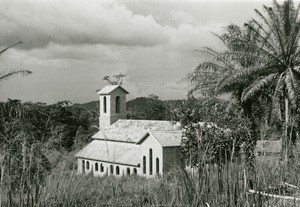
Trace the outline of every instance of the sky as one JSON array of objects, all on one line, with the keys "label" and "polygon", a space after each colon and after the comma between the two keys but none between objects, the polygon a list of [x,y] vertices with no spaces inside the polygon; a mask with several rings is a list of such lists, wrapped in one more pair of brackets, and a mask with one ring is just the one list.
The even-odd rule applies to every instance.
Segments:
[{"label": "sky", "polygon": [[122,86],[130,92],[128,99],[155,94],[164,100],[169,99],[181,99],[186,97],[189,83],[181,80],[196,67],[204,58],[198,50],[206,46],[218,49],[222,45],[212,33],[221,33],[228,24],[236,24],[241,26],[253,17],[257,17],[254,11],[255,8],[261,11],[263,4],[271,6],[272,1],[244,0],[219,1],[215,0],[198,1],[180,0],[171,1],[163,0],[133,0],[129,1],[87,0],[25,0],[21,1],[11,0],[0,0],[0,49],[19,41],[24,43],[9,50],[0,57],[0,72],[23,69],[31,70],[34,74],[24,77],[16,77],[0,82],[0,101],[5,101],[9,98],[25,101],[52,103],[65,100],[75,103],[84,103],[98,99],[95,91],[109,84],[103,80],[103,76],[111,76],[122,73],[126,75]]}]

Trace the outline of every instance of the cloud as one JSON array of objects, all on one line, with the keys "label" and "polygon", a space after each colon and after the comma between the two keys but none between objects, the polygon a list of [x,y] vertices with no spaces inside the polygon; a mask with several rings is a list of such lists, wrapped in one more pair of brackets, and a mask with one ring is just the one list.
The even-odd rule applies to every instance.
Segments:
[{"label": "cloud", "polygon": [[145,16],[134,14],[124,6],[116,3],[112,4],[108,4],[105,2],[90,1],[88,4],[82,1],[51,1],[53,2],[22,1],[18,2],[14,1],[4,1],[1,4],[0,17],[0,25],[1,31],[0,35],[1,43],[11,42],[21,40],[25,43],[24,47],[28,49],[44,47],[52,42],[63,45],[78,44],[102,44],[107,45],[112,44],[130,46],[151,46],[163,43],[167,41],[167,37],[162,26],[158,24],[151,15]]},{"label": "cloud", "polygon": [[176,28],[169,28],[168,31],[170,39],[169,40],[169,47],[173,49],[185,51],[189,51],[190,52],[198,49],[202,49],[205,46],[215,47],[218,43],[217,39],[212,33],[212,32],[216,32],[217,33],[222,31],[222,25],[218,24],[212,24],[209,26],[203,25],[205,26],[195,26],[191,24],[183,23]]},{"label": "cloud", "polygon": [[[206,41],[202,36],[209,36],[208,32],[214,30],[214,25],[198,25],[193,15],[182,11],[170,11],[171,20],[169,24],[161,24],[150,14],[138,14],[128,9],[125,5],[112,2],[102,1],[90,1],[87,3],[83,1],[69,1],[71,0],[59,1],[13,1],[5,0],[1,2],[0,19],[0,47],[20,40],[24,42],[23,46],[17,47],[22,49],[45,48],[51,44],[57,44],[66,46],[71,45],[115,45],[129,47],[151,47],[159,45],[170,45],[188,47],[194,47],[199,45]],[[175,20],[178,24],[171,24]]]},{"label": "cloud", "polygon": [[171,11],[171,13],[170,14],[172,19],[177,22],[184,23],[193,24],[197,24],[197,22],[193,15],[190,14],[186,12],[180,11]]}]

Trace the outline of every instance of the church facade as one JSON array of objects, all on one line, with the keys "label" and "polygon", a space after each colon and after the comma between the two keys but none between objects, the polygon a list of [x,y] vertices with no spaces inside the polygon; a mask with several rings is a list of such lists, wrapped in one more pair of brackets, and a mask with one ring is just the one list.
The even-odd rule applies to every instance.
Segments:
[{"label": "church facade", "polygon": [[148,177],[162,175],[182,163],[179,155],[182,134],[181,127],[168,121],[142,120],[126,120],[126,96],[128,93],[124,88],[119,85],[113,85],[105,87],[98,92],[100,100],[99,130],[92,138],[93,140],[77,153],[76,156],[78,163],[78,174],[92,174],[95,176],[112,175],[116,176],[131,175],[138,175]]}]

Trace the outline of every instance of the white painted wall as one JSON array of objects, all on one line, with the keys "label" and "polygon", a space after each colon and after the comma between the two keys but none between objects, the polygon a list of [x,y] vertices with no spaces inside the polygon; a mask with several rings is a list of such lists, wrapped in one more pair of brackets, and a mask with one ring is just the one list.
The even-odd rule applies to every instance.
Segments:
[{"label": "white painted wall", "polygon": [[[149,177],[153,177],[157,175],[156,170],[156,158],[160,159],[159,160],[159,174],[162,175],[163,173],[163,149],[159,142],[151,135],[145,139],[141,144],[140,167],[139,171],[140,170],[138,174]],[[153,157],[152,162],[153,163],[152,166],[153,166],[152,175],[150,175],[149,166],[150,161],[149,154],[149,150],[152,149],[153,154],[152,152]],[[146,174],[143,173],[143,156],[147,157],[146,158]]]},{"label": "white painted wall", "polygon": [[[134,170],[135,168],[138,174],[138,168],[140,167],[136,167],[123,165],[111,163],[103,162],[92,160],[78,158],[78,173],[81,174],[90,174],[96,176],[113,175],[119,177],[125,175],[123,176],[127,176],[127,169],[131,170],[130,171],[130,175],[134,175]],[[85,168],[83,169],[82,161],[86,162],[85,163]],[[117,170],[116,170],[118,166],[119,168],[119,175],[116,174]],[[111,173],[110,168],[111,170],[111,165],[113,168],[113,173]],[[87,169],[87,162],[89,162],[89,169]],[[98,165],[98,170],[96,170],[96,162]],[[103,167],[103,171],[101,171],[101,164]]]},{"label": "white painted wall", "polygon": [[[99,125],[100,129],[106,128],[115,122],[119,119],[125,119],[126,117],[126,94],[122,89],[118,88],[107,95],[101,95],[99,96],[100,102],[100,110]],[[120,113],[116,113],[116,97],[119,96],[121,101],[120,102]],[[107,109],[106,113],[104,113],[104,97],[106,97],[107,105],[106,103]]]}]

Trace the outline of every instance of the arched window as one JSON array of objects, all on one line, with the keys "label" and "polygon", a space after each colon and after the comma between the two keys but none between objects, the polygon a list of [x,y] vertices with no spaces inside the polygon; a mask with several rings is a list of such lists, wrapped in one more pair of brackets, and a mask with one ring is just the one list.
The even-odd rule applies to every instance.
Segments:
[{"label": "arched window", "polygon": [[146,174],[146,158],[147,157],[143,156],[143,174]]},{"label": "arched window", "polygon": [[159,158],[156,158],[156,174],[159,174]]},{"label": "arched window", "polygon": [[137,169],[135,167],[133,170],[133,174],[136,175],[137,175]]},{"label": "arched window", "polygon": [[149,150],[149,174],[152,175],[153,171],[153,160],[152,155],[153,153],[151,147]]},{"label": "arched window", "polygon": [[130,168],[127,168],[126,173],[127,171],[127,175],[130,175]]},{"label": "arched window", "polygon": [[100,167],[100,172],[103,172],[104,170],[103,164],[101,162]]},{"label": "arched window", "polygon": [[112,173],[114,172],[113,165],[110,165],[110,174],[114,174]]},{"label": "arched window", "polygon": [[107,100],[105,96],[104,95],[103,102],[103,108],[104,106],[103,111],[105,113],[107,113]]},{"label": "arched window", "polygon": [[117,96],[116,99],[116,110],[115,108],[116,113],[120,113],[121,111],[120,106],[121,108],[121,101],[120,96]]},{"label": "arched window", "polygon": [[120,173],[119,166],[116,166],[116,174],[119,175]]},{"label": "arched window", "polygon": [[98,163],[95,163],[95,171],[98,171]]},{"label": "arched window", "polygon": [[89,161],[87,161],[86,164],[86,169],[89,169],[90,168],[89,163]]},{"label": "arched window", "polygon": [[85,162],[86,161],[82,160],[82,169],[83,173],[85,169]]}]

